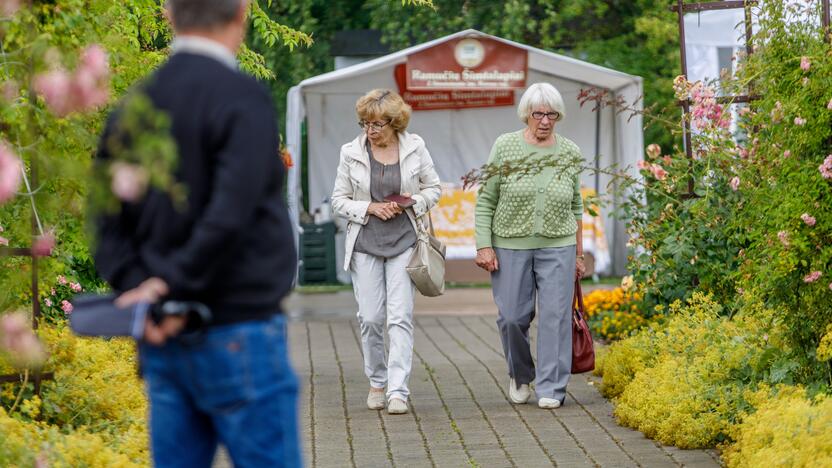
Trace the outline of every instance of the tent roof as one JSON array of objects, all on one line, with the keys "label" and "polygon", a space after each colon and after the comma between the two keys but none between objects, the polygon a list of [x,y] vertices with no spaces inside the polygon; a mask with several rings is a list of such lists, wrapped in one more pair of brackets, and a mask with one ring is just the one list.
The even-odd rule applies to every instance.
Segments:
[{"label": "tent roof", "polygon": [[569,57],[483,33],[474,29],[468,29],[453,34],[420,44],[362,63],[330,72],[307,79],[301,82],[297,87],[304,88],[358,76],[392,65],[404,62],[409,55],[455,38],[473,36],[490,38],[526,50],[530,52],[528,65],[530,69],[541,71],[566,79],[612,90],[616,90],[634,83],[641,83],[640,77],[585,62]]}]

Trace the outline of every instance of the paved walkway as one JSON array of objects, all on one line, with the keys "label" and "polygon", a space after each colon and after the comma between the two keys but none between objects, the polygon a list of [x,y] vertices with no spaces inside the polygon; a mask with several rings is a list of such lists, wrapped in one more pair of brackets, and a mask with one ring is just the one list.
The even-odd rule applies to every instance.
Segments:
[{"label": "paved walkway", "polygon": [[[612,417],[612,406],[597,392],[598,378],[587,375],[574,375],[569,385],[567,404],[558,410],[540,410],[533,401],[526,405],[510,405],[507,399],[507,378],[489,289],[453,291],[432,303],[421,300],[417,310],[413,370],[410,382],[412,412],[392,417],[385,412],[367,410],[365,403],[367,387],[354,313],[348,294],[314,295],[291,298],[286,307],[293,318],[289,331],[292,360],[302,382],[301,421],[306,466],[314,467],[608,467],[718,467],[718,455],[712,451],[690,451],[661,446],[640,433],[617,425]],[[451,313],[456,302],[463,303],[472,299],[480,314],[466,306],[459,314]],[[222,454],[215,467],[231,466]]]},{"label": "paved walkway", "polygon": [[540,410],[534,405],[512,405],[507,402],[505,368],[493,316],[419,316],[416,322],[416,345],[411,382],[411,414],[395,416],[366,409],[365,401],[368,385],[363,374],[359,339],[354,321],[338,320],[296,322],[291,324],[292,358],[304,384],[301,414],[307,465],[314,467],[444,467],[633,466],[656,467],[670,466],[711,467],[719,465],[715,454],[707,451],[686,451],[658,445],[638,432],[619,427],[613,419],[611,406],[596,390],[597,380],[586,376],[575,376],[568,387],[569,398],[565,407],[552,411]]}]

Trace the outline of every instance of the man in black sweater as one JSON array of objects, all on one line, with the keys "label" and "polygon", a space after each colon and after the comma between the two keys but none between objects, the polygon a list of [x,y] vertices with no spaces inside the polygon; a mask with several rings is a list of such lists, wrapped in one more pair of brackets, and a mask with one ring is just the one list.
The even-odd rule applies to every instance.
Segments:
[{"label": "man in black sweater", "polygon": [[[143,88],[155,107],[169,116],[179,159],[175,177],[186,188],[186,203],[179,207],[167,193],[151,188],[141,200],[124,201],[118,214],[100,217],[95,258],[99,273],[121,294],[116,303],[122,306],[172,299],[205,303],[214,317],[199,340],[185,340],[178,336],[184,321],[170,318],[159,324],[148,321],[139,354],[150,400],[150,434],[155,466],[210,466],[219,441],[226,446],[235,466],[301,466],[297,429],[297,380],[288,362],[285,324],[279,302],[290,289],[296,269],[296,254],[290,221],[282,195],[285,170],[278,154],[277,120],[268,94],[259,83],[237,71],[235,55],[245,35],[247,0],[168,0],[168,13],[176,32],[172,57],[153,74]],[[107,136],[120,116],[115,111],[105,130],[99,155],[104,162],[116,156],[108,152]]]}]

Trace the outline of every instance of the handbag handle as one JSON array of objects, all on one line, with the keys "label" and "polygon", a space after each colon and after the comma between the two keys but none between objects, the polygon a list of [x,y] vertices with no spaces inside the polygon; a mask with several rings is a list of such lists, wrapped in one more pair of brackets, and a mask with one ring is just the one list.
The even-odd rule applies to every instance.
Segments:
[{"label": "handbag handle", "polygon": [[576,277],[573,298],[573,310],[575,310],[580,317],[586,320],[586,316],[580,279]]},{"label": "handbag handle", "polygon": [[[410,208],[413,214],[414,219],[416,220],[416,224],[420,229],[423,233],[428,234],[435,237],[435,233],[430,214],[430,211],[428,211],[420,217],[417,217],[414,209]],[[424,225],[423,218],[427,218],[428,222],[429,230]]]}]

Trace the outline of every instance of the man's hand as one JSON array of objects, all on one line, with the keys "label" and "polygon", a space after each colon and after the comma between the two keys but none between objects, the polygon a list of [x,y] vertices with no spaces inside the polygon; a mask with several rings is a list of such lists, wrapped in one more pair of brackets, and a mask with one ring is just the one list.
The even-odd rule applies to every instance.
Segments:
[{"label": "man's hand", "polygon": [[498,260],[495,253],[494,249],[490,247],[480,248],[482,249],[477,250],[477,255],[475,261],[476,265],[484,269],[489,272],[493,272],[499,270]]},{"label": "man's hand", "polygon": [[171,316],[163,319],[161,323],[156,325],[149,316],[146,321],[143,340],[148,343],[155,346],[160,346],[164,344],[168,338],[174,337],[180,333],[186,324],[187,317],[179,316]]},{"label": "man's hand", "polygon": [[[117,307],[124,308],[140,303],[154,304],[169,293],[169,288],[166,282],[159,278],[154,277],[147,280],[142,283],[137,287],[124,293],[117,298],[115,302]],[[143,340],[152,345],[159,346],[164,344],[168,338],[178,335],[184,327],[186,323],[186,317],[177,316],[173,317],[167,317],[159,324],[155,324],[150,317],[147,318],[144,333]]]},{"label": "man's hand", "polygon": [[166,282],[159,278],[154,277],[146,280],[137,287],[122,294],[115,300],[115,305],[120,308],[125,308],[140,303],[154,304],[169,293],[169,288]]}]

